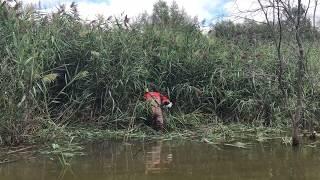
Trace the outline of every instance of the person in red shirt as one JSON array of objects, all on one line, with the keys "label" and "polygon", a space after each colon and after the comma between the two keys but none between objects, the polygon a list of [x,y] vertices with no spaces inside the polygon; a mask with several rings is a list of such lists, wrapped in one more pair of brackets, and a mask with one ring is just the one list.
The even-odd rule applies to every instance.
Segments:
[{"label": "person in red shirt", "polygon": [[161,94],[160,92],[156,91],[150,91],[147,89],[145,94],[144,95],[144,99],[151,104],[152,118],[152,127],[156,130],[161,130],[162,132],[164,125],[164,120],[163,113],[161,107],[164,106],[168,108],[170,108],[172,107],[172,103],[167,96]]}]

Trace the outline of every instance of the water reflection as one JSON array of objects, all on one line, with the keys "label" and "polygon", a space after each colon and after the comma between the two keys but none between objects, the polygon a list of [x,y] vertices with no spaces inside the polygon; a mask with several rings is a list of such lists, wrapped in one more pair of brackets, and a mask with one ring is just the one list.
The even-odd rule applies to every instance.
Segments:
[{"label": "water reflection", "polygon": [[63,180],[68,172],[69,173],[75,178],[77,177],[74,173],[71,166],[65,166],[67,167],[63,167],[60,171],[58,178],[58,180]]},{"label": "water reflection", "polygon": [[163,141],[158,141],[156,142],[147,149],[151,149],[146,152],[145,161],[145,174],[154,173],[159,173],[162,171],[160,170],[165,170],[169,168],[169,166],[172,161],[172,154],[169,150],[169,152],[167,152],[164,150],[163,149]]},{"label": "water reflection", "polygon": [[202,179],[207,180],[211,179],[220,180],[228,179],[247,180],[265,179],[268,180],[318,180],[320,177],[320,152],[318,148],[303,147],[297,150],[282,145],[281,142],[276,142],[252,145],[252,147],[245,149],[230,147],[222,147],[219,149],[207,144],[187,141],[158,141],[146,142],[136,141],[124,142],[121,140],[112,140],[93,143],[88,145],[86,150],[87,156],[77,157],[68,162],[72,166],[64,168],[55,160],[51,160],[46,157],[40,157],[15,163],[0,165],[0,180],[104,180],[108,179],[117,180],[150,180],[148,179],[185,180]]}]

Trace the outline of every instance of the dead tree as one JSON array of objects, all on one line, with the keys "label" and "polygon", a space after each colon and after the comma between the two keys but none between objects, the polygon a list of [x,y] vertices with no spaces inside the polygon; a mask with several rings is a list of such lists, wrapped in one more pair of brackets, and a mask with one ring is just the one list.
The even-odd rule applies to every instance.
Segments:
[{"label": "dead tree", "polygon": [[[295,88],[294,97],[296,97],[295,109],[291,112],[292,128],[292,145],[296,146],[300,144],[298,133],[300,124],[302,119],[302,115],[304,111],[304,95],[303,88],[305,84],[305,75],[306,55],[302,37],[302,30],[303,25],[302,20],[306,18],[310,5],[310,0],[305,8],[300,0],[295,1],[285,0],[270,0],[262,2],[262,0],[257,0],[260,6],[260,9],[263,13],[270,29],[273,34],[273,38],[277,52],[278,66],[278,76],[279,88],[285,98],[284,105],[286,106],[288,102],[287,95],[283,81],[283,75],[284,71],[282,46],[283,40],[282,17],[286,17],[288,22],[286,25],[294,34],[294,41],[290,41],[290,46],[294,46],[296,50],[296,55],[297,59],[296,68],[297,69],[296,73]],[[315,13],[317,4],[317,0],[316,1],[314,11],[313,24],[315,24]]]},{"label": "dead tree", "polygon": [[[277,52],[278,69],[277,74],[277,79],[279,84],[279,88],[282,93],[284,100],[285,105],[287,101],[287,93],[283,78],[284,74],[284,65],[282,51],[282,38],[283,34],[282,25],[281,19],[282,15],[280,8],[280,2],[276,0],[270,1],[268,1],[269,5],[265,5],[260,1],[262,0],[258,0],[259,5],[267,23],[269,29],[272,33],[272,39]],[[267,10],[271,8],[272,8],[272,13],[270,14]],[[272,17],[272,21],[270,20]]]},{"label": "dead tree", "polygon": [[297,71],[298,69],[297,76],[296,90],[297,96],[297,101],[294,115],[292,118],[292,127],[293,125],[292,134],[292,145],[295,146],[299,145],[298,131],[299,127],[299,122],[301,122],[301,116],[303,109],[303,95],[304,75],[305,74],[304,70],[305,54],[301,38],[301,28],[300,24],[301,20],[301,12],[302,7],[301,0],[298,0],[298,11],[295,24],[295,35],[298,48],[298,66]]}]

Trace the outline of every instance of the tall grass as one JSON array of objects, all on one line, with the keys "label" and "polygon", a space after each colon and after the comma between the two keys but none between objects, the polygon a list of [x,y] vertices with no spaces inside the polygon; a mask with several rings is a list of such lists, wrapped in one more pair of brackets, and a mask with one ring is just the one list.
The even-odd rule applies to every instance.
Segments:
[{"label": "tall grass", "polygon": [[[43,129],[49,132],[65,125],[74,126],[81,123],[100,128],[126,128],[143,122],[145,116],[142,96],[148,83],[153,82],[174,101],[175,106],[170,117],[171,127],[179,127],[179,125],[208,123],[208,119],[192,117],[218,116],[225,121],[251,123],[257,125],[285,124],[288,114],[284,111],[291,108],[282,107],[281,97],[276,78],[276,64],[272,44],[266,41],[253,44],[232,43],[232,41],[203,34],[197,24],[185,24],[170,26],[165,26],[138,20],[127,27],[123,17],[106,19],[101,18],[91,22],[83,22],[79,17],[74,3],[70,11],[62,5],[58,12],[44,15],[32,8],[22,8],[19,4],[14,7],[9,6],[3,1],[0,10],[0,66],[0,139],[2,143],[16,144],[30,140]],[[319,112],[317,108],[318,90],[318,52],[315,48],[310,55],[310,79],[313,83],[312,87],[306,87],[308,104],[311,108],[306,118],[315,119],[314,114]],[[287,82],[291,87],[294,70],[288,61]]]}]

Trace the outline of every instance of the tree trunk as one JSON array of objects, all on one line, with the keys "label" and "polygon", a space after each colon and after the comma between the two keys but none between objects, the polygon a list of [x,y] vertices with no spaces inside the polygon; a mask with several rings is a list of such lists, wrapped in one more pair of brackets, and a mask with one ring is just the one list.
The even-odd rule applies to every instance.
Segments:
[{"label": "tree trunk", "polygon": [[301,12],[301,8],[302,4],[301,5],[301,0],[298,0],[298,11],[296,27],[295,26],[296,34],[296,40],[298,48],[299,53],[298,54],[298,62],[297,83],[297,102],[296,106],[295,115],[293,116],[292,125],[293,129],[292,136],[292,145],[295,146],[299,145],[300,143],[298,136],[298,132],[299,124],[301,121],[301,116],[303,109],[303,95],[304,67],[304,61],[305,61],[303,45],[302,46],[300,27]]},{"label": "tree trunk", "polygon": [[278,41],[277,43],[275,39],[276,44],[278,63],[278,68],[279,68],[278,72],[278,76],[279,88],[281,91],[282,92],[285,104],[286,106],[287,98],[287,94],[285,88],[285,86],[283,82],[283,76],[282,78],[284,71],[283,62],[281,50],[282,38],[282,30],[281,13],[280,15],[281,11],[280,8],[279,1],[277,1],[277,18],[279,29],[279,34]]}]

